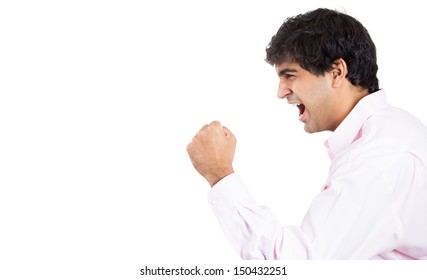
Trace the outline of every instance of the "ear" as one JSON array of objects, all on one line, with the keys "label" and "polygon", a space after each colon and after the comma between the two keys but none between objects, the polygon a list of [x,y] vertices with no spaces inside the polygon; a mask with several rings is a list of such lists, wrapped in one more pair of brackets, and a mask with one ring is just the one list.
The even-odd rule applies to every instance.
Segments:
[{"label": "ear", "polygon": [[346,78],[348,73],[347,66],[346,62],[341,58],[336,60],[335,60],[333,64],[332,63],[333,68],[330,72],[332,80],[332,86],[334,87],[338,87],[342,85],[347,80]]}]

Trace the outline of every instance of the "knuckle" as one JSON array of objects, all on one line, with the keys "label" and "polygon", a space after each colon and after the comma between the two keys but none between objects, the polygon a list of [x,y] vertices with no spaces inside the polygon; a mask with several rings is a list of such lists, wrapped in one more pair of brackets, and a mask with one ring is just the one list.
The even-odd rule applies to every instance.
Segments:
[{"label": "knuckle", "polygon": [[217,120],[213,121],[211,123],[212,126],[221,126],[221,122]]},{"label": "knuckle", "polygon": [[186,147],[187,152],[190,152],[191,150],[192,143],[193,142],[189,143]]},{"label": "knuckle", "polygon": [[205,124],[199,131],[197,135],[196,136],[202,133],[208,129],[209,125],[207,124]]}]

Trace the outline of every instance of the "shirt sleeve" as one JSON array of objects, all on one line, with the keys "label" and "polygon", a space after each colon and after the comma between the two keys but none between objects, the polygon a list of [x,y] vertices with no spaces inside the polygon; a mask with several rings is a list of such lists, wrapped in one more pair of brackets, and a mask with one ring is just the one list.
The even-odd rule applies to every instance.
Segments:
[{"label": "shirt sleeve", "polygon": [[238,252],[242,259],[262,260],[263,259],[307,259],[307,246],[304,235],[299,227],[293,226],[282,227],[276,218],[274,217],[269,208],[257,204],[241,179],[237,174],[232,174],[219,181],[210,191],[208,197],[209,203],[219,222],[221,228],[233,247]]},{"label": "shirt sleeve", "polygon": [[389,251],[396,247],[402,231],[400,218],[396,206],[393,188],[381,170],[365,163],[351,162],[344,164],[331,175],[324,190],[314,199],[305,217],[301,226],[282,226],[267,207],[259,206],[253,198],[238,175],[234,174],[229,175],[215,185],[209,193],[209,202],[216,216],[223,231],[235,249],[243,259],[371,259],[384,252]]}]

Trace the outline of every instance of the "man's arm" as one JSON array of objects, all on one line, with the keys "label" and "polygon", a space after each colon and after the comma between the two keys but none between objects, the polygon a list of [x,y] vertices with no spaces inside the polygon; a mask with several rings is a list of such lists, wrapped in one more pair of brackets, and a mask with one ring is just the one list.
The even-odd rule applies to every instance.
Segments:
[{"label": "man's arm", "polygon": [[223,231],[235,249],[243,259],[274,259],[287,258],[282,253],[287,252],[295,259],[307,259],[307,252],[303,236],[298,227],[287,227],[287,236],[286,240],[287,250],[283,250],[284,243],[283,228],[267,207],[259,206],[252,197],[241,180],[234,172],[232,165],[236,144],[236,139],[230,130],[216,120],[210,124],[202,127],[187,147],[188,154],[195,168],[209,183],[212,188],[209,194],[209,201],[213,211],[217,217]]}]

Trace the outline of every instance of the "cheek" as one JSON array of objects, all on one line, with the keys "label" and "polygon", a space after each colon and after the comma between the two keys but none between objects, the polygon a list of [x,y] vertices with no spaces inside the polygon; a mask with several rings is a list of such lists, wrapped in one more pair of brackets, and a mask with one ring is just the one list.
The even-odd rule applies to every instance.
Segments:
[{"label": "cheek", "polygon": [[310,102],[310,103],[306,105],[308,112],[315,122],[323,122],[328,119],[328,115],[330,111],[330,109],[327,103],[321,101],[323,100],[315,100]]}]

